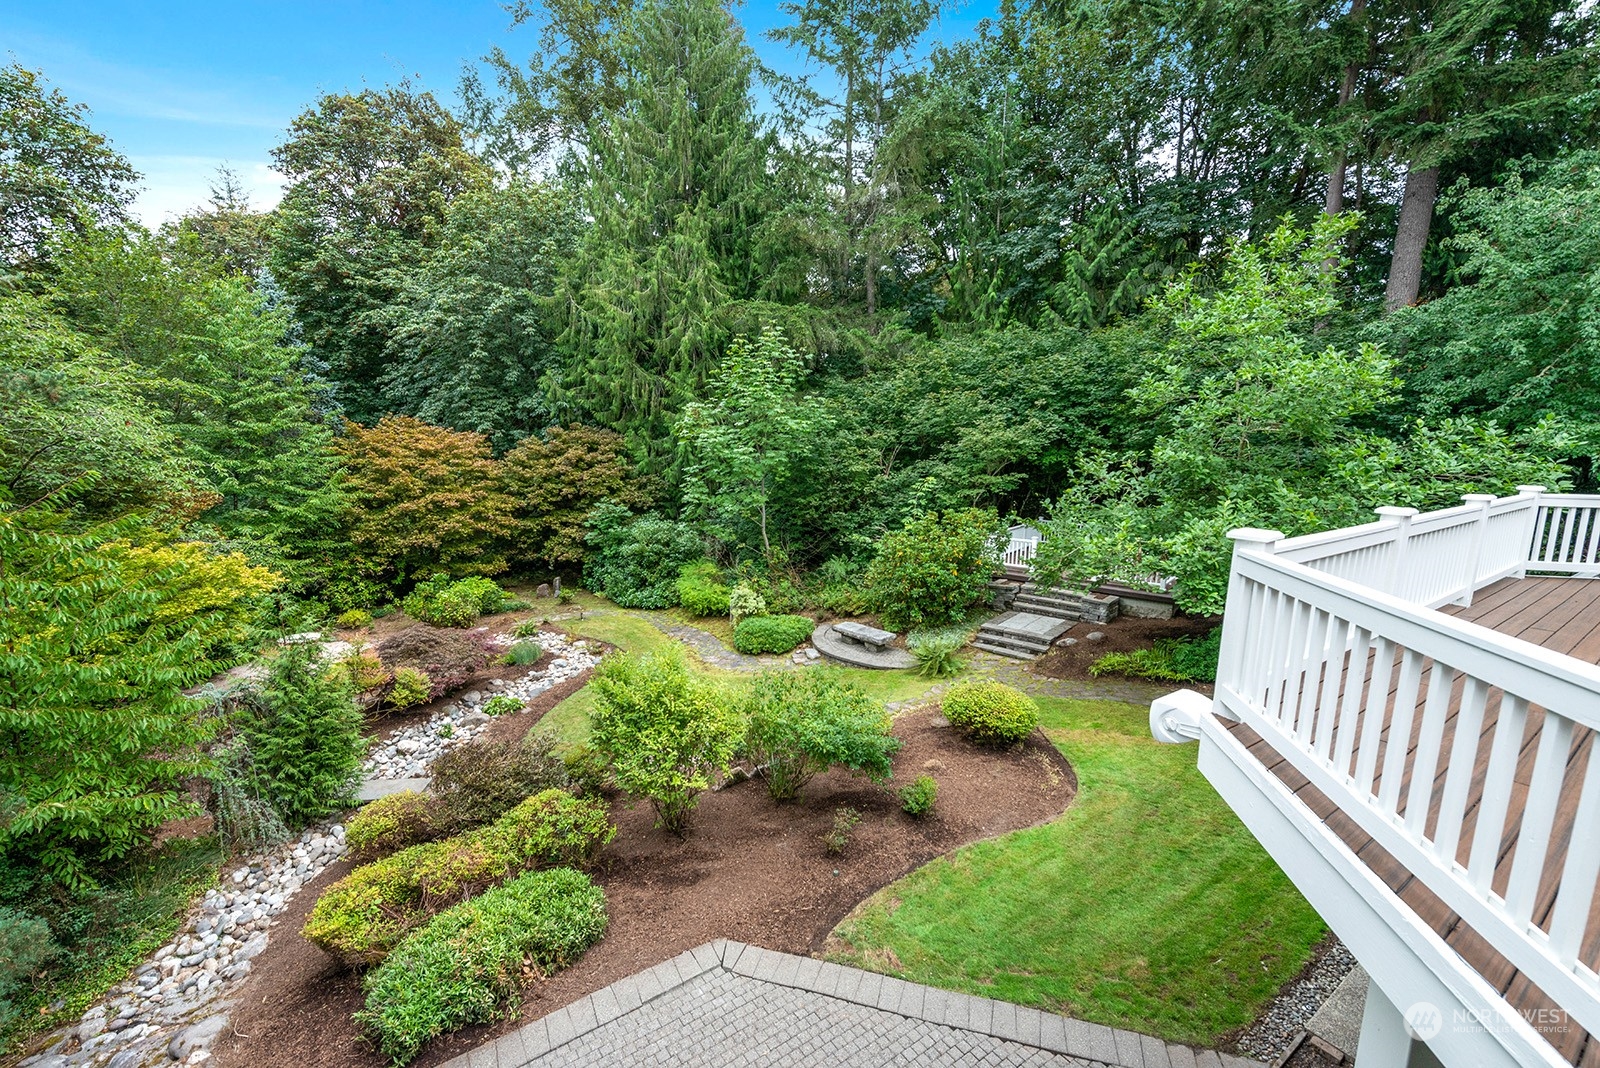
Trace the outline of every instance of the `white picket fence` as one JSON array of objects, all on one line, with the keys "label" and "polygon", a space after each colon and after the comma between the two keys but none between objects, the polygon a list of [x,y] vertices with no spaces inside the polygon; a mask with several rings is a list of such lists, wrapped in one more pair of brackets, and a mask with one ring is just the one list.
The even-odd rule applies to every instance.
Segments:
[{"label": "white picket fence", "polygon": [[[1463,506],[1424,514],[1407,509],[1381,509],[1379,522],[1291,539],[1270,531],[1237,530],[1215,699],[1223,711],[1251,727],[1587,1031],[1600,1034],[1600,976],[1583,949],[1600,876],[1600,751],[1568,773],[1574,740],[1600,729],[1600,668],[1435,611],[1430,607],[1469,600],[1474,591],[1502,577],[1534,572],[1592,576],[1600,572],[1600,497],[1544,494],[1540,487],[1521,487],[1514,497],[1470,497]],[[1529,722],[1541,725],[1532,771],[1518,783],[1519,750]],[[1558,806],[1575,804],[1578,835],[1551,848]],[[1516,834],[1509,878],[1497,883],[1495,872],[1507,830]],[[1554,903],[1540,901],[1540,883],[1548,865],[1560,868]],[[1490,746],[1482,784],[1472,782],[1483,745]],[[1490,742],[1483,739],[1486,716],[1497,720]],[[1457,708],[1454,732],[1446,731],[1453,704]],[[1526,791],[1518,820],[1512,801]]]}]

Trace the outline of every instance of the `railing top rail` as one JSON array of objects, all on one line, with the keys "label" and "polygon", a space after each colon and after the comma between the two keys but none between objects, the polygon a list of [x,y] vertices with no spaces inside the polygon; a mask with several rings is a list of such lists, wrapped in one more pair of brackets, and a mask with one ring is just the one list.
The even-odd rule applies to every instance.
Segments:
[{"label": "railing top rail", "polygon": [[1459,668],[1479,678],[1600,731],[1600,667],[1480,625],[1429,609],[1360,584],[1354,583],[1289,560],[1260,553],[1237,554],[1234,565],[1238,572],[1269,584],[1307,602],[1329,610],[1372,633],[1383,634],[1424,655]]}]

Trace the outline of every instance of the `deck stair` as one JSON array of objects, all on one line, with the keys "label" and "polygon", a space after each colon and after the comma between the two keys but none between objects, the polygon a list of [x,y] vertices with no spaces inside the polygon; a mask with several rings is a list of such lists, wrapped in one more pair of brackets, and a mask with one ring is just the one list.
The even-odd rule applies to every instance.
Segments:
[{"label": "deck stair", "polygon": [[1043,615],[1030,611],[1013,611],[998,617],[982,625],[972,645],[976,648],[999,655],[1022,660],[1031,660],[1047,651],[1058,637],[1070,629],[1072,622],[1054,615]]}]

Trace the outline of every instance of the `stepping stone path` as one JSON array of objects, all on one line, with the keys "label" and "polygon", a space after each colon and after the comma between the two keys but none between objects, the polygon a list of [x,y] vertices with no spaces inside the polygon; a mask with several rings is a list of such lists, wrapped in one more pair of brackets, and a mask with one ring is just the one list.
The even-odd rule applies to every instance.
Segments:
[{"label": "stepping stone path", "polygon": [[808,646],[802,646],[791,653],[786,660],[773,656],[749,656],[730,649],[715,635],[703,629],[682,623],[665,613],[647,611],[637,613],[659,630],[685,644],[706,664],[723,669],[750,672],[787,666],[806,666],[820,661],[820,654]]},{"label": "stepping stone path", "polygon": [[[16,1068],[149,1068],[206,1064],[210,1059],[209,1047],[225,1029],[231,1004],[224,998],[249,975],[253,959],[266,948],[273,919],[284,910],[294,894],[347,852],[343,824],[326,822],[267,853],[252,857],[224,873],[219,886],[207,891],[174,940],[164,945],[76,1023],[45,1037],[43,1050],[19,1062]],[[543,632],[534,639],[555,658],[542,670],[531,670],[521,678],[467,693],[422,725],[404,728],[375,749],[366,761],[363,794],[425,787],[427,766],[441,753],[480,733],[490,718],[480,711],[486,700],[502,692],[525,701],[596,666],[601,655],[586,641]],[[519,639],[500,634],[489,641],[506,647]]]}]

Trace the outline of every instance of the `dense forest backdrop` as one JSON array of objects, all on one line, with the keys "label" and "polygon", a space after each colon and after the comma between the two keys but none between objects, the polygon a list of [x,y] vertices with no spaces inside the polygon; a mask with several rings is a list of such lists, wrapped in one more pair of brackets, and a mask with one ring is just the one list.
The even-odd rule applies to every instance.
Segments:
[{"label": "dense forest backdrop", "polygon": [[[765,619],[805,640],[813,614],[871,615],[897,630],[968,625],[1010,518],[1043,528],[1036,576],[1046,582],[1159,581],[1193,614],[1222,610],[1232,526],[1304,531],[1367,520],[1376,505],[1435,507],[1524,484],[1593,489],[1600,434],[1600,74],[1589,0],[1040,0],[1008,3],[971,38],[929,46],[932,0],[795,0],[777,36],[814,74],[786,79],[763,67],[723,0],[554,0],[509,8],[521,50],[470,58],[460,86],[390,85],[310,99],[274,151],[283,200],[261,213],[223,170],[210,201],[152,231],[130,217],[140,176],[44,71],[0,66],[0,921],[22,915],[94,970],[87,931],[116,953],[141,851],[162,822],[197,812],[192,784],[205,780],[222,826],[299,826],[339,809],[363,752],[356,667],[319,668],[286,634],[395,609],[445,628],[470,626],[507,596],[488,576],[579,581],[621,605]],[[250,701],[191,700],[184,692],[249,659],[267,680]]]}]

